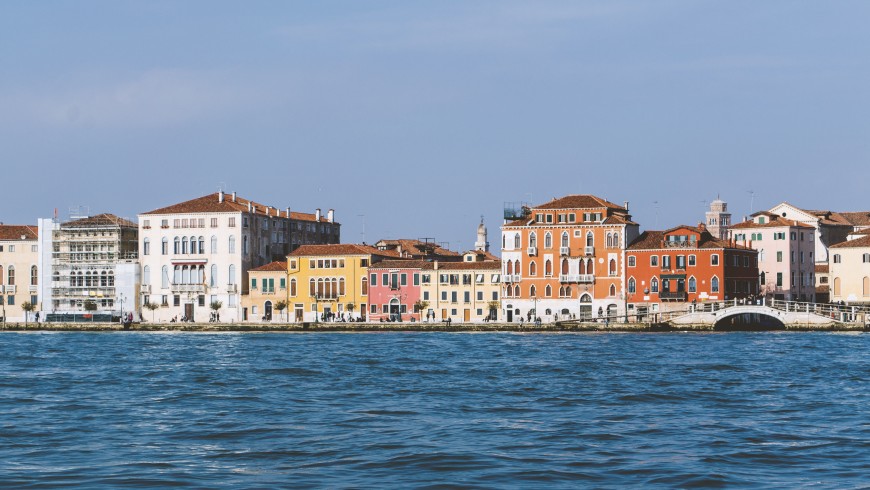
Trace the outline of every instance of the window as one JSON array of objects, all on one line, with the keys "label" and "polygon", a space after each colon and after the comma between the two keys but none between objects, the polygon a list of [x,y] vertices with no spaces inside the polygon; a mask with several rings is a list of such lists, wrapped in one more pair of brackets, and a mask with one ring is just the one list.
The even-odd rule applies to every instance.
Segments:
[{"label": "window", "polygon": [[545,297],[551,297],[552,295],[552,289],[550,285],[548,283],[545,288]]},{"label": "window", "polygon": [[168,255],[168,238],[164,237],[162,240],[161,247],[161,254],[164,255]]},{"label": "window", "polygon": [[783,252],[781,251],[777,251],[776,258],[776,262],[782,262],[783,260]]},{"label": "window", "polygon": [[628,268],[629,267],[635,267],[636,265],[636,257],[634,256],[628,256],[627,261]]},{"label": "window", "polygon": [[211,236],[210,241],[210,253],[214,254],[219,252],[218,251],[218,240],[216,236]]},{"label": "window", "polygon": [[836,263],[841,263],[841,256],[838,254],[834,254],[833,257],[833,262]]},{"label": "window", "polygon": [[686,269],[686,257],[683,255],[680,255],[676,256],[676,265],[677,269],[682,270]]},{"label": "window", "polygon": [[870,253],[866,253],[862,255],[862,262],[865,263],[870,263]]},{"label": "window", "polygon": [[654,255],[653,254],[650,258],[650,266],[653,267],[657,267],[658,265],[658,256]]},{"label": "window", "polygon": [[150,255],[150,242],[149,238],[145,237],[143,241],[143,255]]},{"label": "window", "polygon": [[694,277],[690,277],[688,283],[688,292],[693,293],[697,292],[696,291],[696,286],[697,288],[696,280]]},{"label": "window", "polygon": [[518,233],[514,235],[514,249],[520,249],[521,247],[521,242],[520,233],[519,235]]},{"label": "window", "polygon": [[32,266],[31,269],[31,280],[30,284],[34,286],[39,284],[38,283],[38,270],[37,266]]},{"label": "window", "polygon": [[718,277],[714,276],[711,280],[711,292],[714,293],[719,293],[719,289],[720,289],[719,285],[719,281]]},{"label": "window", "polygon": [[688,266],[695,266],[696,264],[696,256],[694,255],[689,255],[688,258]]},{"label": "window", "polygon": [[[14,266],[10,265],[8,268],[7,275],[7,284],[11,286],[16,284],[15,283],[15,270]],[[10,251],[12,247],[13,246],[10,246]]]},{"label": "window", "polygon": [[636,282],[634,278],[633,277],[629,279],[627,289],[628,287],[628,293],[632,294],[636,292]]},{"label": "window", "polygon": [[548,259],[545,262],[545,276],[548,277],[552,276],[552,261]]},{"label": "window", "polygon": [[470,303],[471,301],[470,291],[465,291],[463,297],[465,303]]},{"label": "window", "polygon": [[552,247],[552,236],[550,232],[545,233],[545,243],[544,247],[547,249],[551,249]]},{"label": "window", "polygon": [[228,240],[228,251],[231,255],[235,253],[235,248],[236,241],[235,236],[231,235]]},{"label": "window", "polygon": [[530,288],[530,297],[535,297],[536,295],[536,288],[533,284]]},{"label": "window", "polygon": [[653,293],[658,293],[658,285],[659,285],[657,277],[653,277],[650,282],[650,291]]},{"label": "window", "polygon": [[536,234],[537,233],[533,232],[529,234],[529,248],[533,248],[537,246]]},{"label": "window", "polygon": [[778,287],[782,287],[783,285],[783,273],[778,271],[776,281],[776,286]]},{"label": "window", "polygon": [[532,276],[536,276],[536,263],[537,262],[533,261],[529,264],[529,275]]},{"label": "window", "polygon": [[229,265],[228,284],[232,285],[236,284],[236,268],[234,264]]},{"label": "window", "polygon": [[210,287],[216,287],[218,284],[218,268],[217,264],[212,264],[210,270],[210,276],[209,281]]},{"label": "window", "polygon": [[256,278],[252,278],[251,281],[251,288],[252,290],[256,290],[257,288],[257,280]]},{"label": "window", "polygon": [[661,258],[662,262],[662,266],[661,264],[662,269],[670,269],[671,267],[671,263],[670,256],[668,255],[663,255]]},{"label": "window", "polygon": [[712,254],[711,257],[711,265],[714,266],[718,266],[719,264],[719,255],[717,254]]}]

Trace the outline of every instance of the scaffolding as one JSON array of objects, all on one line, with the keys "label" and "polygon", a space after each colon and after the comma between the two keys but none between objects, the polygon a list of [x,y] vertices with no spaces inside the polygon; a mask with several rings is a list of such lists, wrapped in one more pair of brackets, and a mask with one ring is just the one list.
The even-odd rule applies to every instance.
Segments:
[{"label": "scaffolding", "polygon": [[113,310],[115,306],[117,266],[123,263],[135,262],[138,257],[138,225],[127,220],[110,214],[103,214],[91,217],[83,217],[71,211],[70,215],[78,218],[61,224],[52,233],[52,310],[87,311],[86,303],[93,300],[97,309],[102,311]]}]

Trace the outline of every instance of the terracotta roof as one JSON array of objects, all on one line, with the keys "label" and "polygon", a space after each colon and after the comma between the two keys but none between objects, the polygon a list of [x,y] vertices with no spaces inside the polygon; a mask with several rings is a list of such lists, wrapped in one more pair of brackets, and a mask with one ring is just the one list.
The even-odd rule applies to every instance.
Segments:
[{"label": "terracotta roof", "polygon": [[265,265],[252,269],[248,272],[287,272],[288,270],[286,261],[275,261]]},{"label": "terracotta roof", "polygon": [[866,235],[856,239],[843,242],[832,245],[828,248],[851,248],[870,247],[870,235]]},{"label": "terracotta roof", "polygon": [[490,260],[501,261],[500,257],[497,256],[488,251],[469,250],[469,251],[463,253],[462,255],[464,256],[468,254],[473,254],[477,256],[477,261],[486,260]]},{"label": "terracotta roof", "polygon": [[628,246],[628,250],[649,250],[668,249],[663,244],[665,235],[677,229],[688,229],[700,233],[700,238],[695,247],[677,248],[673,250],[722,249],[726,248],[730,249],[753,250],[752,248],[744,245],[733,243],[727,240],[719,240],[712,236],[708,231],[698,229],[700,228],[685,225],[681,225],[665,231],[645,231]]},{"label": "terracotta roof", "polygon": [[814,272],[817,273],[827,273],[829,272],[829,268],[828,264],[815,264],[814,268]]},{"label": "terracotta roof", "polygon": [[870,226],[870,212],[865,211],[861,212],[842,212],[836,213],[841,216],[845,221],[854,226]]},{"label": "terracotta roof", "polygon": [[[250,203],[255,214],[265,216],[287,217],[286,209],[280,209],[272,205],[267,214],[267,205],[259,203],[237,196],[234,202],[231,194],[224,193],[222,203],[219,197],[220,193],[216,192],[211,194],[147,212],[141,215],[154,215],[200,213],[225,213],[248,212],[248,204]],[[315,214],[290,211],[290,219],[304,221],[317,221]],[[320,222],[327,222],[325,215],[321,215]]]},{"label": "terracotta roof", "polygon": [[829,293],[830,291],[830,286],[828,285],[820,285],[815,288],[816,293]]},{"label": "terracotta roof", "polygon": [[432,263],[424,260],[384,260],[370,266],[369,269],[424,269]]},{"label": "terracotta roof", "polygon": [[[438,270],[484,270],[501,271],[501,262],[500,261],[489,261],[467,262],[438,262]],[[431,269],[434,269],[434,263],[431,263]]]},{"label": "terracotta roof", "polygon": [[37,227],[36,225],[0,225],[0,240],[21,240],[23,235],[26,240],[35,240],[38,238]]},{"label": "terracotta roof", "polygon": [[623,207],[593,195],[569,195],[559,198],[555,198],[551,201],[537,206],[533,206],[532,209],[581,209],[608,208],[617,210],[628,211]]},{"label": "terracotta roof", "polygon": [[815,229],[812,226],[793,220],[781,217],[774,214],[770,214],[771,220],[761,224],[751,220],[744,221],[731,226],[731,229],[747,229],[766,228],[789,227],[793,227],[809,229]]},{"label": "terracotta roof", "polygon": [[305,256],[328,256],[351,255],[370,255],[399,258],[399,254],[395,251],[383,250],[379,250],[369,245],[349,244],[329,244],[325,245],[302,245],[288,256],[300,257]]},{"label": "terracotta roof", "polygon": [[104,213],[93,216],[69,221],[61,224],[61,228],[76,227],[91,227],[112,226],[137,228],[138,224],[109,213]]},{"label": "terracotta roof", "polygon": [[375,243],[375,247],[379,248],[383,247],[389,250],[395,250],[402,253],[405,256],[409,256],[415,258],[429,258],[448,257],[459,258],[461,254],[442,247],[434,242],[425,242],[420,240],[410,239],[384,239]]}]

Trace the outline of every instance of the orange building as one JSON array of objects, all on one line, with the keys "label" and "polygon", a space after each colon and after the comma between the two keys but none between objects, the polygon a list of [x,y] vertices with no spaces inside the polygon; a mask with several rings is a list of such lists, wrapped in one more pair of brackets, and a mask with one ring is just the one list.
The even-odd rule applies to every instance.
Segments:
[{"label": "orange building", "polygon": [[502,234],[502,294],[503,318],[510,323],[537,317],[545,321],[568,318],[592,318],[599,309],[614,315],[622,311],[624,303],[624,258],[626,246],[639,236],[639,225],[631,220],[627,201],[623,207],[593,195],[569,195],[538,206],[506,206]]}]

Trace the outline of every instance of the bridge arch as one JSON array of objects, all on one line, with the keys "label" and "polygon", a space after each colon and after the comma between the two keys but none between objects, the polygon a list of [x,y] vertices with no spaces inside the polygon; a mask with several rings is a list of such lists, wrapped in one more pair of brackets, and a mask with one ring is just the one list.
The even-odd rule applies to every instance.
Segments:
[{"label": "bridge arch", "polygon": [[717,318],[714,324],[713,329],[717,331],[759,331],[786,330],[786,324],[773,312],[760,311],[755,308],[733,308],[722,316]]}]

